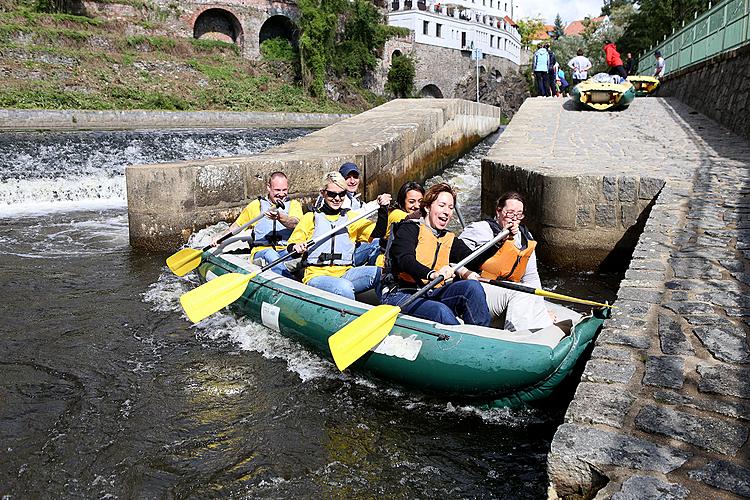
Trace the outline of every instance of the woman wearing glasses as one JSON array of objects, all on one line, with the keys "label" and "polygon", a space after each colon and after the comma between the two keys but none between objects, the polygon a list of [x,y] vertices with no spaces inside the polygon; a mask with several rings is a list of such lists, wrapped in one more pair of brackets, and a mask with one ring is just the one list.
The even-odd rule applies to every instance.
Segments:
[{"label": "woman wearing glasses", "polygon": [[374,238],[383,236],[387,225],[388,207],[391,200],[391,194],[381,194],[377,199],[380,206],[377,223],[362,219],[348,226],[347,231],[342,231],[312,247],[307,247],[306,242],[338,227],[345,226],[349,220],[355,217],[349,209],[342,208],[347,191],[345,180],[339,172],[330,172],[324,177],[320,192],[323,202],[322,206],[314,211],[304,214],[289,238],[289,250],[303,255],[303,263],[305,267],[303,282],[311,286],[352,299],[360,292],[373,288],[380,277],[380,268],[376,266],[366,266],[352,267],[356,242],[369,242]]},{"label": "woman wearing glasses", "polygon": [[[537,262],[535,252],[536,242],[526,227],[522,223],[525,216],[524,200],[521,194],[512,191],[504,194],[497,201],[495,218],[476,222],[468,225],[459,237],[470,249],[475,249],[490,240],[504,228],[510,229],[513,239],[506,239],[499,247],[481,266],[481,277],[519,282],[537,288],[541,288],[541,283],[537,269]],[[489,309],[494,317],[500,317],[505,313],[504,329],[512,331],[546,327],[552,324],[552,319],[547,311],[543,298],[483,283]]]}]

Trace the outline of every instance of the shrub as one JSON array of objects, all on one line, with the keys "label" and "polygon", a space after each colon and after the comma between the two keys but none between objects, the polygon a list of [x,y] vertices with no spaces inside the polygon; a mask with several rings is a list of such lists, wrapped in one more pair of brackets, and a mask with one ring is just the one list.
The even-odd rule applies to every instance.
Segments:
[{"label": "shrub", "polygon": [[260,52],[264,59],[268,60],[294,62],[298,59],[298,54],[296,49],[289,40],[285,38],[278,37],[265,40],[260,44]]},{"label": "shrub", "polygon": [[413,91],[414,81],[416,72],[414,62],[409,56],[401,55],[393,58],[392,63],[387,76],[386,90],[396,97],[407,97],[412,95]]}]

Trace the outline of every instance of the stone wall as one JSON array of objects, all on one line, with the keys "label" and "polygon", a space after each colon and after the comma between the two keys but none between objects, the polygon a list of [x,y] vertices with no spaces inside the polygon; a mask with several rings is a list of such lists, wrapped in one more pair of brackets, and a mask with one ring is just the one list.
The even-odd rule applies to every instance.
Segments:
[{"label": "stone wall", "polygon": [[667,75],[658,90],[657,95],[675,97],[705,115],[715,120],[740,135],[750,138],[750,121],[747,116],[747,111],[750,106],[750,43],[735,50],[714,57],[690,67]]},{"label": "stone wall", "polygon": [[[372,90],[377,93],[383,93],[394,50],[414,58],[416,73],[414,86],[417,93],[430,84],[440,89],[443,98],[456,98],[456,86],[462,81],[476,72],[476,62],[470,59],[470,52],[428,45],[415,42],[412,33],[411,37],[392,39],[387,41],[384,48],[382,61],[375,71],[374,80],[371,84]],[[490,75],[494,78],[498,78],[518,72],[518,66],[506,59],[495,56],[487,56],[479,62],[481,71]]]},{"label": "stone wall", "polygon": [[345,161],[355,161],[362,172],[365,199],[371,199],[381,192],[394,193],[406,179],[426,179],[500,126],[500,111],[494,107],[461,100],[435,99],[408,99],[393,101],[255,156],[210,159],[169,164],[129,166],[126,170],[127,195],[131,246],[152,250],[170,250],[181,246],[195,230],[222,220],[232,219],[251,199],[264,192],[265,177],[273,170],[282,170],[290,176],[290,192],[305,193],[318,189],[323,174],[336,169]]}]

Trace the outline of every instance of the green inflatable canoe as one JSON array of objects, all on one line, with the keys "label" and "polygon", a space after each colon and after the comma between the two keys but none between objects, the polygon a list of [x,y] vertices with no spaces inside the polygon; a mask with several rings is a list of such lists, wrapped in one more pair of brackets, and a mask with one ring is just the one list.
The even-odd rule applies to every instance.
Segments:
[{"label": "green inflatable canoe", "polygon": [[596,81],[593,77],[575,86],[571,92],[571,95],[577,105],[581,108],[599,111],[621,109],[629,106],[635,97],[635,90],[634,85],[627,81],[619,84],[615,83]]},{"label": "green inflatable canoe", "polygon": [[[586,317],[557,305],[558,318],[568,314],[569,319],[541,330],[513,332],[472,325],[449,326],[408,316],[400,315],[388,337],[353,364],[351,368],[393,383],[484,407],[513,407],[548,396],[571,371],[586,348],[594,339],[609,312],[598,310]],[[302,342],[331,360],[328,340],[331,335],[374,306],[366,303],[347,299],[303,284],[267,270],[252,280],[242,296],[229,307],[237,314],[246,316],[284,335]],[[247,273],[258,270],[245,256],[228,254],[217,256],[205,252],[198,273],[203,282],[228,272]]]}]

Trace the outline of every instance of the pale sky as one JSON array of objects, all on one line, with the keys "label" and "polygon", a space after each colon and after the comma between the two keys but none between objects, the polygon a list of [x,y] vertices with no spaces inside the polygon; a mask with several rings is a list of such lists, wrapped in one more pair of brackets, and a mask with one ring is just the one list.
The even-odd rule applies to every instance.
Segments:
[{"label": "pale sky", "polygon": [[557,0],[553,1],[547,0],[513,0],[518,8],[517,12],[520,12],[519,19],[525,18],[540,17],[544,20],[546,24],[553,24],[556,14],[559,13],[565,25],[574,20],[581,19],[587,16],[596,17],[600,14],[601,8],[603,4],[603,0]]}]

